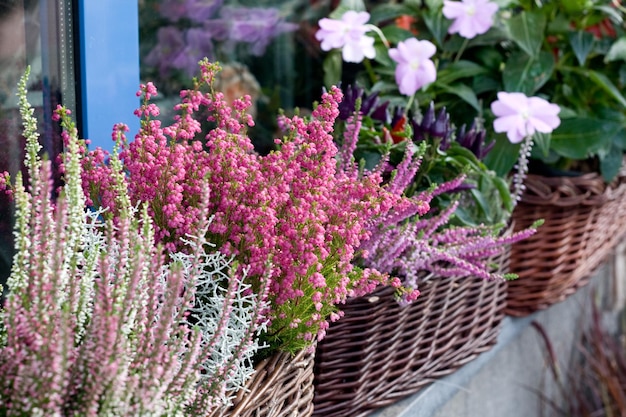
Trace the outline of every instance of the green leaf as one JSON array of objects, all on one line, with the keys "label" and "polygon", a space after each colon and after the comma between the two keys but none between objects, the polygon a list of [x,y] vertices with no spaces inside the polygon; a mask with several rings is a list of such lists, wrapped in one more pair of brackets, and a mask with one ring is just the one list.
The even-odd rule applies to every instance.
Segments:
[{"label": "green leaf", "polygon": [[445,21],[441,12],[434,11],[433,9],[428,10],[430,11],[424,13],[422,17],[427,28],[428,28],[432,35],[436,44],[440,47],[443,45],[443,42],[447,35],[447,29],[450,23]]},{"label": "green leaf", "polygon": [[331,50],[327,55],[323,62],[324,78],[324,85],[328,88],[334,85],[338,85],[341,80],[342,74],[342,69],[343,61],[342,56],[340,50]]},{"label": "green leaf", "polygon": [[329,17],[333,19],[340,19],[342,15],[346,12],[351,10],[360,12],[361,11],[366,11],[366,7],[363,0],[341,0],[337,8],[330,13]]},{"label": "green leaf", "polygon": [[510,186],[507,181],[505,181],[503,177],[495,176],[492,179],[494,185],[497,189],[502,200],[503,205],[506,210],[510,212],[514,209],[514,205],[510,190]]},{"label": "green leaf", "polygon": [[[396,44],[409,38],[415,37],[411,32],[394,25],[388,25],[381,29],[381,30],[387,39],[391,44]],[[375,36],[378,38],[378,35]],[[371,32],[372,34],[375,32]]]},{"label": "green leaf", "polygon": [[474,77],[488,72],[484,67],[483,67],[471,61],[467,61],[461,60],[450,65],[445,68],[440,70],[437,75],[437,82],[444,84],[449,84],[459,79],[469,77]]},{"label": "green leaf", "polygon": [[485,158],[484,163],[500,177],[506,177],[507,175],[512,169],[518,159],[520,144],[511,144],[504,134],[499,134],[495,136],[496,143],[493,148]]},{"label": "green leaf", "polygon": [[542,157],[546,157],[549,155],[551,139],[551,135],[548,133],[535,132],[533,137],[534,149],[538,151]]},{"label": "green leaf", "polygon": [[586,60],[588,55],[593,48],[595,42],[593,34],[585,31],[577,31],[575,32],[569,32],[568,35],[570,44],[578,61],[581,66],[584,66]]},{"label": "green leaf", "polygon": [[620,92],[620,91],[605,74],[591,70],[586,70],[587,73],[590,79],[606,92],[610,95],[624,107],[626,107],[626,99]]},{"label": "green leaf", "polygon": [[[376,55],[374,58],[374,61],[384,66],[385,67],[394,68],[395,64],[393,60],[389,57],[388,52],[388,48],[383,44],[378,42],[374,44]],[[379,70],[377,75],[382,75],[381,71]]]},{"label": "green leaf", "polygon": [[626,149],[626,129],[622,129],[612,138],[612,142],[614,147],[618,147],[623,153]]},{"label": "green leaf", "polygon": [[452,85],[448,85],[439,83],[436,85],[444,91],[457,96],[469,104],[475,109],[479,112],[481,109],[477,97],[473,89],[466,85],[460,83]]},{"label": "green leaf", "polygon": [[512,54],[506,64],[502,75],[503,79],[504,89],[508,91],[522,92],[530,96],[539,90],[550,78],[554,70],[555,63],[552,56],[549,52],[543,51],[538,54],[536,59],[530,58],[523,52],[517,52]]},{"label": "green leaf", "polygon": [[621,126],[616,123],[604,120],[585,118],[580,118],[566,119],[562,120],[560,126],[552,132],[551,149],[563,157],[579,160],[585,159],[588,157],[597,153],[602,149],[611,146],[611,140],[616,133],[620,130]]},{"label": "green leaf", "polygon": [[404,4],[382,4],[377,6],[371,10],[370,23],[378,25],[382,22],[388,21],[394,19],[403,15],[411,15],[413,11],[412,9]]},{"label": "green leaf", "polygon": [[524,11],[507,20],[506,23],[513,41],[530,57],[537,57],[543,40],[547,19],[545,15],[539,12],[530,12]]},{"label": "green leaf", "polygon": [[603,177],[606,182],[610,182],[618,173],[621,167],[623,160],[623,150],[612,145],[606,153],[604,152],[599,155],[600,165],[600,170]]},{"label": "green leaf", "polygon": [[610,48],[605,57],[605,62],[610,62],[620,60],[626,61],[626,37],[621,37],[613,43]]}]

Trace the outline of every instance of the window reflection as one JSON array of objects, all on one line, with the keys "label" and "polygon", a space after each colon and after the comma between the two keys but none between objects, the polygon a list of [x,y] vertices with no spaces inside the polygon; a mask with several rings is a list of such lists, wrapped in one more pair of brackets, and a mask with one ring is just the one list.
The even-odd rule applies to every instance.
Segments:
[{"label": "window reflection", "polygon": [[[31,75],[28,84],[28,98],[35,111],[35,115],[40,121],[39,126],[40,140],[45,151],[54,163],[61,149],[61,142],[57,127],[51,123],[51,111],[62,101],[71,108],[75,108],[75,87],[73,63],[73,48],[71,12],[71,0],[0,0],[0,171],[9,171],[13,177],[22,167],[24,141],[16,94],[18,81],[24,72],[27,65],[31,67]],[[0,193],[0,284],[4,283],[9,273],[12,260],[12,247],[13,209],[10,201],[4,193]]]},{"label": "window reflection", "polygon": [[253,100],[252,112],[257,124],[249,133],[259,152],[264,153],[271,148],[276,131],[275,117],[279,109],[289,111],[296,107],[307,108],[320,96],[322,85],[322,55],[314,35],[317,20],[328,14],[332,3],[328,0],[139,0],[141,69],[142,81],[153,81],[161,93],[161,107],[164,123],[173,116],[166,111],[176,102],[180,89],[191,87],[191,78],[199,73],[197,63],[204,57],[220,62],[223,68],[219,75],[217,88],[230,100],[247,93]]}]

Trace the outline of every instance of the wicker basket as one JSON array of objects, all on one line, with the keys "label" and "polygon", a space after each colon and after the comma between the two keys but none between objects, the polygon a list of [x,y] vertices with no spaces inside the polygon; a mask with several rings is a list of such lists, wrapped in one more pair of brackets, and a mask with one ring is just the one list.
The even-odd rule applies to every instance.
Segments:
[{"label": "wicker basket", "polygon": [[314,393],[313,382],[314,348],[308,351],[302,351],[295,356],[284,352],[280,352],[264,360],[257,365],[255,374],[246,385],[247,390],[241,390],[230,409],[213,412],[209,417],[310,417],[313,412],[313,399]]},{"label": "wicker basket", "polygon": [[[506,282],[488,282],[475,278],[432,278],[420,284],[421,295],[415,303],[401,308],[393,297],[393,290],[384,288],[367,297],[360,297],[350,300],[344,307],[345,316],[331,326],[325,339],[318,344],[315,362],[315,382],[314,415],[327,417],[336,416],[364,416],[376,409],[393,403],[417,391],[437,378],[449,374],[481,353],[490,349],[496,340],[504,314],[506,291]],[[500,261],[502,271],[508,267],[508,256],[503,256]]]},{"label": "wicker basket", "polygon": [[529,175],[526,181],[527,189],[512,216],[517,229],[527,227],[538,219],[544,219],[544,223],[535,235],[513,245],[511,252],[511,271],[519,275],[519,279],[509,282],[506,314],[517,316],[523,316],[548,307],[563,300],[586,284],[594,271],[604,260],[626,232],[626,178],[623,171],[615,182],[607,186],[598,174],[587,174],[576,177],[546,177]]}]

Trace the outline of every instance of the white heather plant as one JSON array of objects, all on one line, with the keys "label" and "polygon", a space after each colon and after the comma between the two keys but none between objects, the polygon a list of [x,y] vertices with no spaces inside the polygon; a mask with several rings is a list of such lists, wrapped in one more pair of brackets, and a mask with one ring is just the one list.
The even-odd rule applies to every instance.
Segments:
[{"label": "white heather plant", "polygon": [[20,82],[19,93],[27,147],[25,161],[29,176],[27,187],[19,172],[12,190],[16,202],[15,255],[5,304],[0,314],[0,416],[176,416],[209,414],[213,410],[228,406],[235,393],[253,373],[251,359],[258,347],[256,333],[263,329],[264,292],[256,296],[242,277],[234,277],[230,271],[236,269],[204,239],[209,220],[198,225],[197,233],[188,237],[189,253],[164,254],[154,243],[154,229],[144,206],[139,212],[130,205],[118,158],[111,157],[122,215],[115,222],[103,223],[101,213],[87,210],[81,186],[81,152],[75,129],[66,110],[60,107],[55,113],[63,125],[67,151],[64,157],[65,182],[58,199],[53,201],[50,162],[41,160],[33,110],[25,99],[27,72]]}]

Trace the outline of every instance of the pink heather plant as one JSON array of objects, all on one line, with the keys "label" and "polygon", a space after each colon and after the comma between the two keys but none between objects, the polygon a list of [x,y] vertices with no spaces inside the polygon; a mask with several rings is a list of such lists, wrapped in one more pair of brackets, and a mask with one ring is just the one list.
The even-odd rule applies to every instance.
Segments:
[{"label": "pink heather plant", "polygon": [[75,130],[65,109],[59,108],[55,114],[63,123],[67,153],[64,157],[65,183],[56,202],[51,201],[50,162],[39,159],[36,124],[26,98],[26,73],[20,84],[21,107],[27,141],[26,165],[28,169],[30,185],[26,189],[19,172],[14,187],[16,206],[15,259],[8,285],[10,291],[0,317],[0,415],[13,416],[62,415],[101,416],[195,416],[228,406],[230,400],[252,372],[251,357],[257,349],[256,334],[264,305],[241,279],[233,279],[226,258],[218,253],[208,253],[204,230],[208,227],[206,204],[200,204],[203,219],[199,223],[198,234],[187,236],[188,252],[171,254],[169,262],[154,244],[154,231],[145,206],[141,213],[130,205],[119,160],[111,159],[111,178],[115,189],[118,214],[116,226],[102,221],[103,211],[87,211],[81,183],[81,153]]},{"label": "pink heather plant", "polygon": [[[151,83],[141,87],[144,103],[137,113],[142,119],[141,129],[131,144],[126,142],[121,128],[117,126],[115,135],[121,147],[120,158],[128,175],[127,181],[132,203],[146,202],[155,224],[157,242],[163,242],[169,250],[185,249],[181,238],[197,229],[196,223],[203,215],[200,211],[201,197],[205,191],[209,196],[208,214],[214,218],[208,230],[209,239],[223,252],[249,267],[250,277],[261,277],[270,272],[269,313],[271,323],[267,336],[273,345],[293,352],[324,336],[329,321],[339,318],[336,306],[352,295],[358,295],[380,283],[399,283],[375,271],[353,267],[352,261],[358,248],[369,236],[367,225],[399,202],[401,197],[383,188],[381,172],[360,176],[337,169],[337,152],[332,133],[342,94],[336,87],[324,94],[310,119],[281,117],[279,121],[286,134],[282,139],[276,139],[277,150],[266,156],[256,155],[245,129],[254,122],[246,112],[251,98],[245,97],[228,106],[221,93],[213,90],[212,81],[219,67],[206,61],[200,62],[201,74],[194,89],[181,92],[181,103],[175,107],[180,113],[173,125],[164,127],[155,118],[160,110],[149,101],[157,92]],[[102,151],[96,150],[85,160],[84,187],[96,206],[109,208],[111,214],[117,213],[110,176],[111,167],[106,164]],[[203,139],[199,122],[201,111],[215,125]]]},{"label": "pink heather plant", "polygon": [[[524,239],[535,233],[537,225],[511,235],[501,235],[502,226],[454,227],[448,222],[458,206],[458,202],[452,204],[439,215],[432,215],[429,204],[434,197],[454,190],[461,186],[466,178],[462,175],[453,180],[443,183],[412,198],[398,198],[397,203],[388,211],[372,219],[368,224],[369,238],[361,243],[359,264],[387,273],[402,277],[404,286],[414,290],[402,296],[405,304],[417,298],[419,282],[425,272],[431,272],[440,277],[463,277],[472,276],[490,280],[514,279],[514,274],[501,274],[493,272],[490,260],[506,251],[506,246]],[[426,144],[422,142],[421,147],[406,146],[404,157],[386,186],[387,191],[399,197],[411,186],[420,167]],[[355,114],[347,121],[341,153],[341,164],[347,172],[357,170],[352,156],[357,144],[361,123],[361,115],[357,107]],[[382,169],[386,162],[384,158],[378,169]],[[350,158],[351,164],[345,161]]]}]

